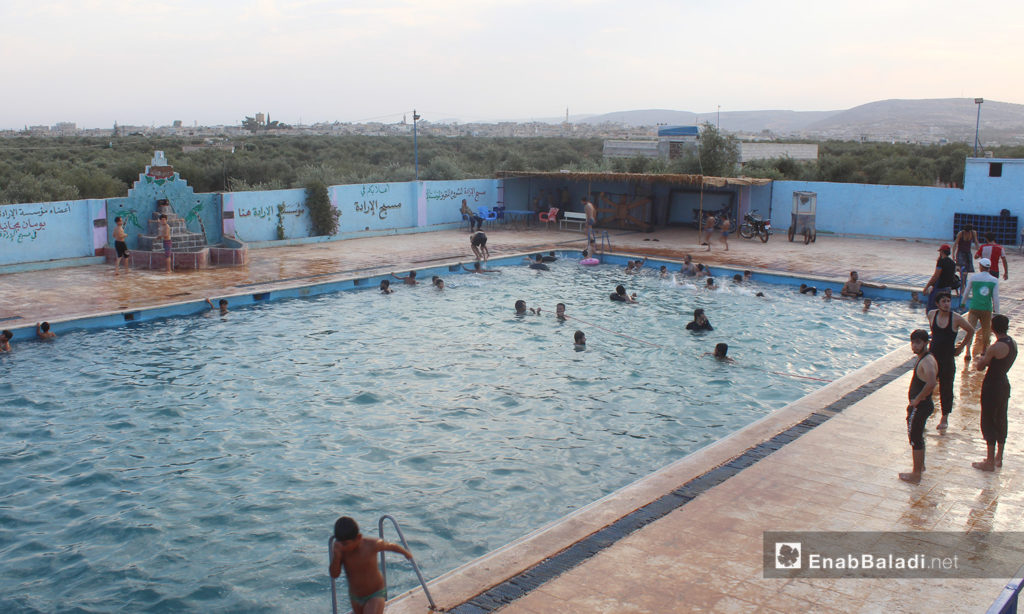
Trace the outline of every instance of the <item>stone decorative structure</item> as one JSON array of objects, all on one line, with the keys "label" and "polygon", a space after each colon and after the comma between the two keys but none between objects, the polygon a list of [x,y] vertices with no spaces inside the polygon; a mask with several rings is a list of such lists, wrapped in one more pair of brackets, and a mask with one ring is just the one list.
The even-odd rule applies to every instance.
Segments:
[{"label": "stone decorative structure", "polygon": [[[166,263],[162,240],[159,235],[160,215],[167,215],[171,231],[173,269],[202,269],[211,265],[242,266],[248,263],[248,249],[244,243],[231,236],[220,235],[223,214],[219,194],[195,194],[192,188],[169,165],[162,151],[156,151],[151,163],[140,176],[125,199],[108,199],[108,228],[115,227],[114,218],[120,216],[126,220],[125,229],[129,234],[130,264],[132,268],[165,269]],[[112,263],[116,256],[111,235],[106,252],[107,261]],[[217,244],[209,245],[208,227],[216,235]],[[175,208],[189,213],[183,218]],[[146,215],[145,226],[139,220]],[[142,231],[132,236],[132,230]]]}]

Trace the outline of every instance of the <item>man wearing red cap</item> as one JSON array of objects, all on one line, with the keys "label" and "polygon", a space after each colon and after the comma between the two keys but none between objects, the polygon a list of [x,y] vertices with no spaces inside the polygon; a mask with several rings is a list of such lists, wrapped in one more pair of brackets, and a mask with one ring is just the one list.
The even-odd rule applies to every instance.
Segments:
[{"label": "man wearing red cap", "polygon": [[938,250],[939,255],[934,272],[923,290],[923,294],[927,295],[928,299],[926,311],[936,310],[936,296],[940,290],[944,289],[951,293],[954,288],[959,288],[960,283],[955,273],[957,264],[950,258],[951,249],[948,244],[942,244]]}]

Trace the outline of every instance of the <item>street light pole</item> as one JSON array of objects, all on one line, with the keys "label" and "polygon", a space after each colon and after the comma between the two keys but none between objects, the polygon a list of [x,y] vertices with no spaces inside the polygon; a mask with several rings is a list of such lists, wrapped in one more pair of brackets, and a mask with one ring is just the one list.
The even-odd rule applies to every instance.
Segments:
[{"label": "street light pole", "polygon": [[720,131],[720,113],[721,105],[717,105],[717,124],[716,129]]},{"label": "street light pole", "polygon": [[980,114],[981,106],[984,101],[983,98],[975,98],[974,101],[977,106],[977,113],[976,134],[974,146],[974,157],[978,156],[979,141],[980,121]]},{"label": "street light pole", "polygon": [[414,130],[414,155],[415,177],[416,181],[420,180],[419,179],[418,172],[418,155],[417,132],[417,122],[420,118],[415,109],[413,110]]}]

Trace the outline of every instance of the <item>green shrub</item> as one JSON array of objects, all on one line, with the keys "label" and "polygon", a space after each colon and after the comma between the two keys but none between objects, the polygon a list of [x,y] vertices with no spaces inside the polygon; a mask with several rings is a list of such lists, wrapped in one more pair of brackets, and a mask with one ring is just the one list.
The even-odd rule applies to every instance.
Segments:
[{"label": "green shrub", "polygon": [[310,214],[313,234],[315,236],[330,236],[338,233],[340,212],[331,205],[326,184],[321,181],[315,179],[306,184],[306,207]]}]

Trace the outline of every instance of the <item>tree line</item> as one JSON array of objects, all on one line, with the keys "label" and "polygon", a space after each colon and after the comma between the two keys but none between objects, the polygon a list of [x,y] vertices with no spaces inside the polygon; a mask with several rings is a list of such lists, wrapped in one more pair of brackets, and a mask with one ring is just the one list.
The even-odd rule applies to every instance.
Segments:
[{"label": "tree line", "polygon": [[[125,196],[156,150],[164,150],[175,170],[198,192],[265,190],[341,184],[411,181],[416,177],[412,137],[262,135],[231,138],[235,151],[210,148],[182,153],[181,146],[202,143],[201,138],[131,136],[108,139],[80,137],[46,138],[22,137],[0,140],[0,204]],[[819,144],[819,159],[810,163],[785,159],[753,161],[740,168],[737,140],[705,125],[700,145],[670,160],[642,158],[603,159],[601,139],[547,138],[419,137],[419,178],[425,181],[491,177],[498,171],[679,173],[820,181],[909,185],[962,184],[964,160],[972,150],[966,144],[922,145],[827,141]],[[995,149],[996,157],[1023,157],[1024,147]]]}]

